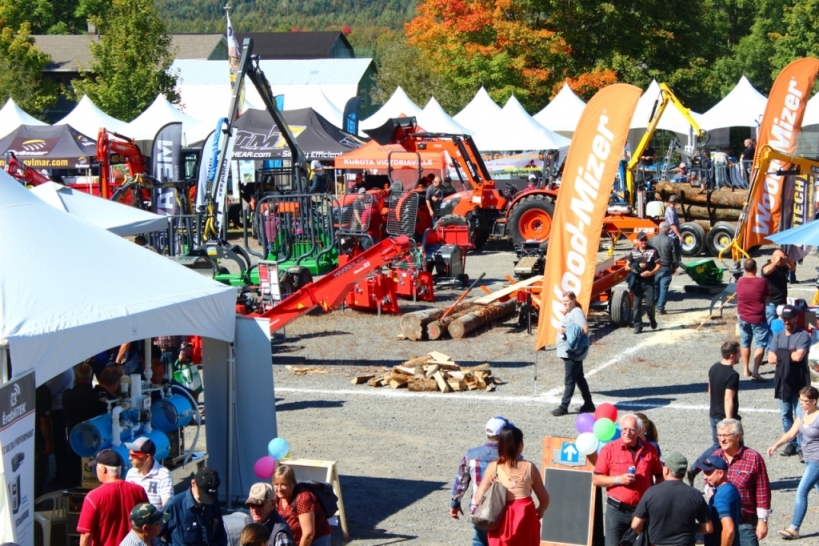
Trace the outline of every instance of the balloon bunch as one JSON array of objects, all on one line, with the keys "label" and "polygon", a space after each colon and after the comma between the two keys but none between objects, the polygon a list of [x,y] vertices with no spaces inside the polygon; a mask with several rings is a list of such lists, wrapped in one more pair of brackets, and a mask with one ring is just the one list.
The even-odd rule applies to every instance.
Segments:
[{"label": "balloon bunch", "polygon": [[277,462],[285,458],[289,455],[289,444],[284,438],[274,438],[268,445],[268,451],[269,455],[264,456],[257,460],[254,466],[254,472],[259,479],[267,480],[272,478],[276,470]]},{"label": "balloon bunch", "polygon": [[585,456],[597,452],[608,443],[619,438],[621,434],[619,425],[615,424],[617,417],[617,410],[615,406],[609,403],[603,403],[598,406],[594,414],[588,413],[582,413],[577,416],[575,423],[576,428],[579,433],[575,443],[579,453]]}]

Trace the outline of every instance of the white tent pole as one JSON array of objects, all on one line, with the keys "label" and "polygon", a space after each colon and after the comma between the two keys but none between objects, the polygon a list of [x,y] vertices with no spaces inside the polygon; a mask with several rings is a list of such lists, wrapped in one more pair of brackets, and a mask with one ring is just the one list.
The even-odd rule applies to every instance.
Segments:
[{"label": "white tent pole", "polygon": [[227,389],[229,394],[227,422],[227,465],[226,488],[227,493],[226,497],[228,510],[232,509],[232,490],[234,437],[236,433],[236,423],[234,422],[236,398],[235,395],[235,360],[233,343],[230,343],[228,350],[228,358],[227,362],[228,368],[228,372],[227,376],[228,382]]},{"label": "white tent pole", "polygon": [[0,385],[4,384],[9,380],[8,367],[9,356],[8,353],[8,346],[5,342],[0,345]]}]

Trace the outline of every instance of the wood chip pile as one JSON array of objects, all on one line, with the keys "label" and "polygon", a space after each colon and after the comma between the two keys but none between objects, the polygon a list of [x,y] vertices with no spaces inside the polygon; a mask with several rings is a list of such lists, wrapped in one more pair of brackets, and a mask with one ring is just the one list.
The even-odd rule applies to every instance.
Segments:
[{"label": "wood chip pile", "polygon": [[436,352],[432,352],[427,355],[411,359],[385,373],[363,375],[355,377],[351,381],[353,385],[367,384],[373,387],[390,387],[395,389],[406,388],[411,391],[422,392],[431,392],[438,391],[445,392],[476,390],[493,391],[497,385],[502,385],[503,381],[492,375],[492,371],[488,363],[473,367],[462,367],[451,361],[449,356]]}]

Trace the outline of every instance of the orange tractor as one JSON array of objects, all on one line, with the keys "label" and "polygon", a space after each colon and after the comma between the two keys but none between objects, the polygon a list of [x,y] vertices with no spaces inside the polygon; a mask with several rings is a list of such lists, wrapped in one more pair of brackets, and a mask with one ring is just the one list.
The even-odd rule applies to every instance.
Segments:
[{"label": "orange tractor", "polygon": [[448,155],[462,184],[472,189],[453,194],[442,201],[439,216],[455,215],[465,218],[469,226],[470,238],[476,249],[481,248],[491,236],[509,237],[515,245],[534,240],[541,242],[547,241],[551,231],[552,219],[557,190],[548,188],[536,188],[519,192],[509,189],[502,191],[496,187],[472,138],[467,135],[419,132],[414,118],[397,118],[389,120],[383,126],[366,132],[381,145],[400,144],[407,152],[438,151]]}]

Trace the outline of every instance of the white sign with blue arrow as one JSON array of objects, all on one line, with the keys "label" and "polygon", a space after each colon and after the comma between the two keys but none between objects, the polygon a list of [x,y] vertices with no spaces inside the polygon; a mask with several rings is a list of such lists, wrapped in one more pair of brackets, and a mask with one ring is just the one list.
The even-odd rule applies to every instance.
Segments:
[{"label": "white sign with blue arrow", "polygon": [[580,454],[574,442],[563,442],[561,449],[554,449],[553,460],[554,463],[566,466],[585,466],[586,462],[586,457]]}]

